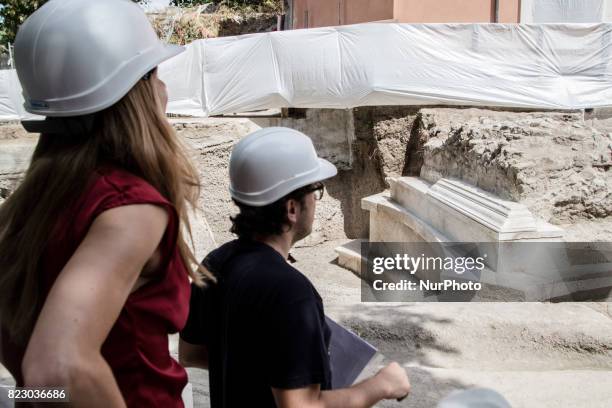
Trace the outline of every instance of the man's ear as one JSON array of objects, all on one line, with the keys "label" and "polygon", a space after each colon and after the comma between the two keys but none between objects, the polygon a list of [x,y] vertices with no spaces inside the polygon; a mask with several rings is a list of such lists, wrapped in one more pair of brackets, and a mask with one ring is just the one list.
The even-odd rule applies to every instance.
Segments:
[{"label": "man's ear", "polygon": [[291,224],[291,228],[295,223],[297,223],[300,211],[301,210],[300,205],[298,201],[294,199],[290,199],[286,201],[287,218]]}]

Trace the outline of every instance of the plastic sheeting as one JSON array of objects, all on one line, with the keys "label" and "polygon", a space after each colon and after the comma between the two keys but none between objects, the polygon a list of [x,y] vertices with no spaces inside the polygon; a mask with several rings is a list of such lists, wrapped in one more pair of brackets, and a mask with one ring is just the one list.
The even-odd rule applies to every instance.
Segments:
[{"label": "plastic sheeting", "polygon": [[0,120],[18,120],[25,117],[34,117],[31,115],[27,114],[23,108],[24,99],[21,95],[21,87],[15,70],[0,70]]},{"label": "plastic sheeting", "polygon": [[[346,108],[371,105],[466,105],[558,109],[571,109],[612,105],[610,46],[612,24],[521,25],[481,24],[362,24],[348,26],[279,32],[203,40],[192,45],[202,56],[202,80],[192,73],[193,85],[183,85],[183,89],[192,89],[191,105],[203,100],[201,114],[210,115],[283,107],[322,108]],[[180,113],[180,104],[186,102],[171,92],[170,112]]]},{"label": "plastic sheeting", "polygon": [[167,109],[168,113],[196,116],[206,116],[203,108],[206,104],[203,93],[204,89],[203,81],[204,77],[203,73],[204,63],[203,59],[205,54],[205,41],[197,41],[187,46],[186,51],[160,65],[158,72],[159,77],[165,82],[168,90],[169,101]]},{"label": "plastic sheeting", "polygon": [[[205,116],[284,107],[315,108],[347,108],[376,105],[461,105],[559,109],[571,109],[612,106],[611,24],[556,24],[534,25],[470,24],[395,24],[373,23],[331,28],[309,29],[202,40],[190,44],[187,51],[160,66],[160,77],[168,84],[169,98],[168,113]],[[4,88],[0,88],[0,101],[6,100]],[[14,106],[7,111],[14,116]]]},{"label": "plastic sheeting", "polygon": [[610,0],[522,0],[521,5],[521,23],[592,23],[608,21],[607,10],[609,13],[609,6]]},{"label": "plastic sheeting", "polygon": [[14,103],[10,96],[11,92],[10,91],[11,86],[10,77],[13,71],[11,70],[0,70],[0,117],[5,118],[18,117],[17,113],[15,109]]}]

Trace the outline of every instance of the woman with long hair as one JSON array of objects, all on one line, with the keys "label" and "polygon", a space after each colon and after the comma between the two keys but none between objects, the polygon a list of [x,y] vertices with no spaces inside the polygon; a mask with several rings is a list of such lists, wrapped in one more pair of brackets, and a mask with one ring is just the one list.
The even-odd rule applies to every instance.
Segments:
[{"label": "woman with long hair", "polygon": [[26,111],[48,117],[36,125],[42,132],[23,182],[0,207],[0,362],[9,369],[19,386],[67,388],[73,406],[102,407],[182,407],[181,393],[187,381],[186,371],[169,355],[168,334],[180,330],[188,319],[189,279],[201,283],[207,273],[198,266],[186,238],[190,233],[186,207],[195,206],[199,193],[198,175],[165,116],[167,97],[164,83],[157,78],[156,65],[181,52],[182,48],[161,44],[140,6],[126,0],[51,0],[27,19],[20,29],[15,44],[16,67],[24,92]]}]

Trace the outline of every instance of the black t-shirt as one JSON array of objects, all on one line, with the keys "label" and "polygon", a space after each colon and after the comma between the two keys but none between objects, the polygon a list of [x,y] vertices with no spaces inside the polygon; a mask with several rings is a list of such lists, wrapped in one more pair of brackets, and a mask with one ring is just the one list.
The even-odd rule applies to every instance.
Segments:
[{"label": "black t-shirt", "polygon": [[210,253],[202,263],[217,276],[218,282],[202,289],[192,285],[190,312],[186,327],[181,333],[181,338],[191,344],[208,346],[209,356],[209,375],[211,406],[215,408],[224,407],[276,407],[271,388],[294,389],[320,383],[322,390],[331,388],[331,376],[328,350],[331,333],[325,321],[322,299],[307,278],[287,263],[277,251],[265,244],[252,241],[236,240],[226,244]]}]

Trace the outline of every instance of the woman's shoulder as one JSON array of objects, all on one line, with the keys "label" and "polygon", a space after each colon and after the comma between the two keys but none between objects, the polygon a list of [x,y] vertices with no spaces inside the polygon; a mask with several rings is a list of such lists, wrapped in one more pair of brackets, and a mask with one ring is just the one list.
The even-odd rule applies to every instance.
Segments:
[{"label": "woman's shoulder", "polygon": [[144,200],[146,203],[150,200],[167,204],[168,200],[152,185],[144,179],[126,170],[115,167],[105,166],[97,169],[94,175],[90,191],[94,194],[99,194],[116,196],[123,200]]},{"label": "woman's shoulder", "polygon": [[152,185],[144,179],[126,170],[119,168],[106,166],[96,169],[92,178],[91,183],[83,199],[82,205],[91,209],[94,217],[104,211],[112,208],[126,205],[147,204],[164,205],[162,206],[172,207],[171,203]]}]

